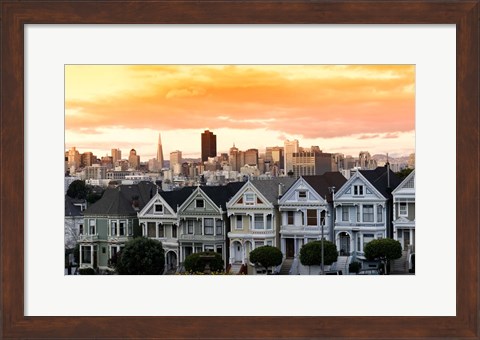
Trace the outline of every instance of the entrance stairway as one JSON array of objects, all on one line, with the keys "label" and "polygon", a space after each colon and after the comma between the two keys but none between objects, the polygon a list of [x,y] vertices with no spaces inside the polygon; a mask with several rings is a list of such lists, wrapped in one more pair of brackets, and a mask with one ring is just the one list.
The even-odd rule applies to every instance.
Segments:
[{"label": "entrance stairway", "polygon": [[332,265],[330,270],[342,271],[343,276],[348,274],[349,257],[347,256],[338,256],[337,261],[334,263]]},{"label": "entrance stairway", "polygon": [[279,275],[288,275],[290,274],[290,270],[292,266],[294,259],[292,258],[286,258],[283,262],[279,272]]},{"label": "entrance stairway", "polygon": [[234,263],[232,264],[231,264],[229,272],[230,273],[238,274],[240,271],[242,267],[242,264],[240,263]]},{"label": "entrance stairway", "polygon": [[406,273],[408,272],[408,260],[407,262],[408,256],[408,251],[403,249],[402,253],[402,257],[396,260],[392,261],[391,268],[391,274],[395,274]]}]

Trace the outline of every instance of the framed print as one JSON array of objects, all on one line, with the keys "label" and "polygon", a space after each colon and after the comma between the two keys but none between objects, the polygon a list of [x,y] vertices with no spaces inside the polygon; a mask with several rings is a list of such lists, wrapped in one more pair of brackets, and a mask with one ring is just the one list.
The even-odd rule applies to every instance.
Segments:
[{"label": "framed print", "polygon": [[[3,1],[1,7],[2,28],[1,33],[2,68],[1,79],[1,290],[2,338],[219,338],[373,338],[478,338],[480,301],[478,296],[479,238],[479,23],[478,1],[307,2],[175,1],[67,1]],[[207,277],[192,279],[184,277],[164,281],[148,277],[58,277],[56,266],[61,259],[56,231],[64,216],[57,217],[54,197],[59,187],[54,174],[63,174],[63,159],[58,163],[56,154],[63,149],[64,119],[64,94],[64,67],[68,64],[346,64],[358,62],[369,64],[417,64],[417,96],[429,98],[427,102],[417,101],[417,146],[421,151],[417,167],[425,201],[417,222],[422,230],[417,241],[428,246],[428,252],[419,253],[417,275],[401,278],[387,275],[381,283],[383,290],[372,290],[370,283],[332,278],[321,288],[318,280],[295,277],[270,283],[245,276],[245,286],[239,286],[237,278],[226,277],[214,282]],[[396,307],[409,304],[410,310]]]}]

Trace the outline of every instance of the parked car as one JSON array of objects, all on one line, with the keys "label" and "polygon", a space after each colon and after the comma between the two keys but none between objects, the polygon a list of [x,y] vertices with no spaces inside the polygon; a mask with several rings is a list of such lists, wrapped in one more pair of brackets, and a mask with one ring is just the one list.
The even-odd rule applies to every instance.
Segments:
[{"label": "parked car", "polygon": [[336,271],[325,271],[325,274],[323,275],[343,275],[342,271],[340,270]]}]

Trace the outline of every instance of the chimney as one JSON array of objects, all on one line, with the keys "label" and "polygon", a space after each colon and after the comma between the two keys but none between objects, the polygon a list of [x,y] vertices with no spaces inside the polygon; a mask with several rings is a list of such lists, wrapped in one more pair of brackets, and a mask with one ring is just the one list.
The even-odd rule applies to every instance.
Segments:
[{"label": "chimney", "polygon": [[281,197],[283,194],[283,189],[284,185],[281,183],[279,183],[278,186],[278,198],[282,198]]}]

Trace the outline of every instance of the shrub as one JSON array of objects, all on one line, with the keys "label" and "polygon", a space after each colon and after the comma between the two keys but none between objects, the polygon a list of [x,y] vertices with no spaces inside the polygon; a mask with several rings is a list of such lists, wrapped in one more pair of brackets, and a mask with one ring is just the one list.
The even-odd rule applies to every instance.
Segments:
[{"label": "shrub", "polygon": [[[321,250],[322,248],[321,241],[312,241],[302,246],[300,250],[300,262],[304,265],[310,266],[315,265],[321,265]],[[338,252],[335,244],[329,241],[325,240],[323,241],[324,247],[324,265],[330,265],[337,260],[338,256]]]},{"label": "shrub", "polygon": [[95,275],[96,273],[94,269],[90,267],[86,267],[88,268],[80,268],[79,270],[79,274],[82,275]]},{"label": "shrub", "polygon": [[400,258],[402,255],[402,248],[400,242],[389,238],[379,239],[373,240],[366,244],[364,248],[365,257],[369,260],[377,260],[383,262],[388,275],[390,271],[390,261],[396,259]]},{"label": "shrub", "polygon": [[185,270],[189,272],[202,273],[204,272],[206,264],[208,263],[210,268],[211,272],[218,272],[223,271],[224,267],[224,262],[222,258],[221,254],[214,252],[203,252],[199,253],[195,253],[190,255],[186,257],[184,264]]},{"label": "shrub", "polygon": [[283,258],[282,252],[278,248],[266,245],[268,246],[263,246],[256,248],[250,252],[249,258],[251,262],[257,265],[264,267],[268,274],[268,268],[271,267],[281,265]]},{"label": "shrub", "polygon": [[115,267],[118,274],[125,275],[159,275],[163,274],[165,263],[164,251],[161,242],[143,237],[138,237],[125,243],[125,247],[117,257]]},{"label": "shrub", "polygon": [[349,272],[352,273],[358,274],[361,268],[361,263],[359,262],[353,262],[349,264]]}]

